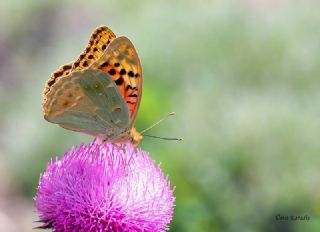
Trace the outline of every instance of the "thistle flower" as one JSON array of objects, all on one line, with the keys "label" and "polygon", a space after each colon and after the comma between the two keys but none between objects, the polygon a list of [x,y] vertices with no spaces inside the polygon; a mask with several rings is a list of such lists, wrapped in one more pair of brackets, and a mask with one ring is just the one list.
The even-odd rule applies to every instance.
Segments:
[{"label": "thistle flower", "polygon": [[109,143],[101,144],[93,143],[89,145],[83,145],[66,152],[60,161],[56,158],[49,163],[46,170],[40,177],[38,189],[35,199],[35,204],[40,216],[40,221],[44,224],[39,228],[50,228],[55,232],[70,231],[164,231],[168,230],[168,225],[172,218],[175,199],[168,178],[164,176],[159,165],[155,166],[154,161],[150,158],[148,153],[140,149],[134,149],[132,145],[124,145],[120,147]]}]

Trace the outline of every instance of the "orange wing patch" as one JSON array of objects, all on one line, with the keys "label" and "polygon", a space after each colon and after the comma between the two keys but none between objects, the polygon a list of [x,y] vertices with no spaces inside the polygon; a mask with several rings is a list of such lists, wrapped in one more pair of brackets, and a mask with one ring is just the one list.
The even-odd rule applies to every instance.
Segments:
[{"label": "orange wing patch", "polygon": [[91,34],[90,38],[89,43],[85,49],[76,60],[60,67],[59,69],[52,73],[49,79],[45,85],[43,96],[43,108],[47,99],[47,95],[50,90],[51,86],[55,83],[57,79],[68,75],[74,71],[78,70],[87,69],[88,66],[98,59],[103,55],[104,51],[108,45],[116,36],[108,27],[104,26],[99,26],[101,27],[96,28],[94,32]]},{"label": "orange wing patch", "polygon": [[118,37],[109,44],[108,48],[102,56],[94,63],[88,68],[93,69],[100,69],[105,71],[110,75],[117,85],[128,106],[130,113],[132,123],[133,122],[137,113],[139,106],[141,98],[142,90],[142,70],[140,61],[136,51],[133,45],[128,38],[124,37]]},{"label": "orange wing patch", "polygon": [[44,90],[44,95],[46,95],[49,91],[51,86],[55,83],[56,79],[61,77],[64,76],[68,75],[71,71],[73,62],[69,62],[71,63],[64,65],[60,67],[59,68],[59,69],[52,73],[48,81],[46,82]]},{"label": "orange wing patch", "polygon": [[72,71],[81,70],[87,69],[92,63],[101,57],[111,41],[116,38],[116,36],[108,27],[104,26],[99,26],[101,27],[96,28],[94,32],[91,34],[90,38],[89,43],[85,49],[74,63],[72,69]]}]

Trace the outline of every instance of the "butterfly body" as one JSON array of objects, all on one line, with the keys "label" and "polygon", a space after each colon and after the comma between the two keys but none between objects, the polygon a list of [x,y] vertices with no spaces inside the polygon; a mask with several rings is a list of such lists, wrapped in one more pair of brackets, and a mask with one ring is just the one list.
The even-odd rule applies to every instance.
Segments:
[{"label": "butterfly body", "polygon": [[75,62],[62,66],[55,72],[51,76],[45,87],[43,104],[42,105],[45,119],[50,122],[55,123],[66,129],[92,135],[98,137],[102,140],[117,143],[124,143],[130,141],[136,145],[140,143],[143,137],[133,126],[134,121],[140,104],[142,88],[142,74],[141,65],[137,54],[131,42],[125,37],[120,37],[116,38],[112,31],[106,27],[98,27],[92,35],[88,46]]}]

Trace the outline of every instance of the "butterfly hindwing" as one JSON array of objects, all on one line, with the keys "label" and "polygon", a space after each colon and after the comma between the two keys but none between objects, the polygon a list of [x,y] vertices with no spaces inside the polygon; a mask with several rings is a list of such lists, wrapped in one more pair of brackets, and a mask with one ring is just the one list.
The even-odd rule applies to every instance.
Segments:
[{"label": "butterfly hindwing", "polygon": [[124,37],[118,37],[111,42],[102,56],[88,68],[93,69],[99,69],[103,70],[109,74],[115,82],[118,87],[120,92],[125,100],[128,106],[129,112],[130,110],[131,124],[132,124],[136,116],[137,111],[140,103],[142,91],[142,70],[140,61],[136,51],[133,45],[128,38]]},{"label": "butterfly hindwing", "polygon": [[65,76],[58,79],[55,84],[51,87],[50,91],[47,95],[47,99],[44,104],[46,120],[58,124],[63,127],[70,130],[77,131],[93,135],[106,134],[122,134],[127,128],[130,121],[128,108],[116,85],[110,76],[106,73],[100,70],[85,70],[81,71],[72,72],[69,76]]}]

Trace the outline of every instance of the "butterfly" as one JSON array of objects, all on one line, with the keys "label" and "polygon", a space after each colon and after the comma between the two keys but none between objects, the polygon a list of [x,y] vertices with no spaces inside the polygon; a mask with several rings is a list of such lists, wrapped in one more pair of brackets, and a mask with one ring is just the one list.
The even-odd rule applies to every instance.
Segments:
[{"label": "butterfly", "polygon": [[62,127],[69,130],[90,134],[103,140],[115,143],[123,143],[130,141],[135,145],[141,144],[143,137],[133,126],[137,113],[141,99],[142,89],[142,67],[137,53],[133,45],[128,38],[123,36],[117,37],[107,26],[100,26],[91,34],[89,43],[85,49],[76,60],[60,67],[59,69],[52,73],[44,88],[42,108],[45,119]]}]

